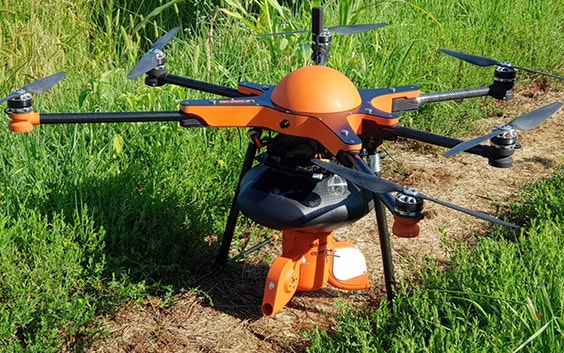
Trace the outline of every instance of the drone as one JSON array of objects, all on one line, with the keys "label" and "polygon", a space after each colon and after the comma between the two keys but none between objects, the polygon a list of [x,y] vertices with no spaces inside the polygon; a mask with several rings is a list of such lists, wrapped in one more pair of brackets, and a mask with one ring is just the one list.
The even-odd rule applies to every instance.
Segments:
[{"label": "drone", "polygon": [[282,231],[282,253],[272,264],[266,277],[261,312],[272,317],[286,306],[297,291],[314,291],[327,285],[346,290],[363,290],[370,286],[365,257],[353,243],[334,240],[335,230],[357,221],[375,209],[387,298],[393,301],[395,281],[387,219],[387,211],[393,216],[392,234],[410,239],[420,234],[419,222],[424,218],[424,201],[434,202],[492,223],[512,228],[519,226],[488,215],[427,196],[413,188],[407,188],[380,177],[382,159],[386,154],[380,147],[384,141],[395,141],[399,138],[410,139],[446,148],[445,157],[463,152],[484,157],[490,166],[507,169],[513,165],[513,153],[520,147],[517,130],[530,130],[540,125],[561,107],[562,103],[556,102],[516,118],[484,135],[466,141],[401,126],[399,113],[417,111],[423,104],[487,96],[500,100],[512,99],[517,70],[521,70],[562,80],[562,77],[479,56],[441,49],[442,53],[478,66],[495,66],[493,84],[486,86],[423,94],[418,86],[408,86],[368,89],[357,88],[343,73],[324,65],[330,60],[332,36],[358,33],[383,27],[386,23],[323,27],[323,8],[317,7],[312,10],[312,30],[268,34],[283,35],[288,33],[311,32],[312,64],[290,72],[275,85],[240,81],[236,89],[168,73],[163,49],[179,31],[176,27],[157,40],[129,73],[128,78],[133,80],[145,74],[145,84],[152,87],[170,84],[214,94],[225,98],[181,101],[178,109],[169,111],[63,113],[39,113],[34,111],[32,95],[46,92],[65,77],[63,72],[33,82],[1,99],[0,104],[5,103],[11,132],[30,133],[37,124],[55,124],[151,122],[177,121],[181,127],[228,127],[247,128],[249,141],[238,182],[215,263],[220,267],[227,263],[235,227],[240,213],[265,227]]}]

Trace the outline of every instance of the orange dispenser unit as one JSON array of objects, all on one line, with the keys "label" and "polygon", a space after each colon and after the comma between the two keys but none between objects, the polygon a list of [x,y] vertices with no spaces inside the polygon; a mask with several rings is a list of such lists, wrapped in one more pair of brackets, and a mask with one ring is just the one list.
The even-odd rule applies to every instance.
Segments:
[{"label": "orange dispenser unit", "polygon": [[283,254],[275,260],[268,274],[264,291],[262,309],[263,315],[272,316],[288,303],[296,291],[312,291],[323,287],[328,283],[337,288],[348,290],[354,290],[365,289],[370,287],[364,255],[350,242],[335,242],[333,238],[333,232],[315,234],[289,230],[283,232]]}]

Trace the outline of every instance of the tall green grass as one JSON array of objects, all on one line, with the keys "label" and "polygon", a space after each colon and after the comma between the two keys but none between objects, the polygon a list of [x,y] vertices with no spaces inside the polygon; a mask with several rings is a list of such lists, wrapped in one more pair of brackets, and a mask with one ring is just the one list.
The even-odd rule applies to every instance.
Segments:
[{"label": "tall green grass", "polygon": [[[311,7],[324,5],[326,26],[351,23],[388,22],[387,28],[357,36],[335,37],[330,65],[344,72],[361,88],[417,83],[425,90],[448,89],[492,83],[491,70],[474,67],[436,53],[439,46],[511,61],[521,65],[561,73],[563,64],[557,58],[560,53],[562,21],[557,2],[538,3],[522,0],[517,3],[462,1],[348,1],[302,2],[267,0],[232,1],[100,0],[85,2],[52,1],[0,2],[0,52],[5,61],[0,66],[0,96],[39,78],[64,70],[69,75],[50,92],[33,97],[39,112],[169,110],[177,109],[179,100],[210,96],[176,87],[148,88],[140,80],[128,81],[125,75],[156,38],[177,25],[182,31],[167,47],[169,72],[234,87],[241,80],[274,84],[291,70],[308,63],[310,35],[258,38],[254,34],[309,28]],[[175,123],[149,124],[40,126],[28,135],[15,135],[1,128],[0,174],[0,346],[9,351],[57,351],[74,337],[89,337],[98,330],[99,318],[123,303],[192,288],[195,279],[211,262],[223,230],[246,144],[245,131],[235,130],[180,129]],[[488,109],[481,101],[444,103],[404,118],[404,123],[439,132],[463,133],[468,125]],[[257,232],[247,226],[237,229],[236,248]],[[531,294],[533,305],[543,304],[536,293]],[[527,81],[536,77],[520,74],[520,80]]]}]

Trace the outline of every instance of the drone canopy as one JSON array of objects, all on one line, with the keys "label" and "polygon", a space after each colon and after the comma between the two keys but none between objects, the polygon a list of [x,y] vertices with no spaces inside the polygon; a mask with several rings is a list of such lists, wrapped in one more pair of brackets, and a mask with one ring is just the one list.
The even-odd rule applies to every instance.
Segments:
[{"label": "drone canopy", "polygon": [[295,70],[283,78],[274,89],[271,98],[273,103],[292,112],[301,113],[319,114],[328,113],[337,113],[356,110],[360,105],[362,100],[358,90],[354,84],[343,74],[329,67],[316,65],[317,66],[308,66]]}]

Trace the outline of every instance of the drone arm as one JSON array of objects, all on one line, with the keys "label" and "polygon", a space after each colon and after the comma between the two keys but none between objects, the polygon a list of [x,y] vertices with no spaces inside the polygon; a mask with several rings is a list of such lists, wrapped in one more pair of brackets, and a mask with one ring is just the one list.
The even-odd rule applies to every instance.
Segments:
[{"label": "drone arm", "polygon": [[424,104],[428,103],[462,99],[489,96],[491,89],[488,85],[488,87],[483,87],[464,89],[454,90],[442,92],[429,93],[423,94],[417,98],[420,104]]},{"label": "drone arm", "polygon": [[50,113],[42,114],[34,112],[24,114],[18,113],[13,113],[9,114],[11,121],[9,125],[9,129],[14,132],[30,132],[35,125],[44,124],[66,124],[89,123],[112,123],[135,122],[153,122],[176,121],[182,122],[182,126],[199,127],[203,127],[207,125],[194,118],[180,111],[159,111],[155,112],[104,112],[96,113],[92,112],[84,113]]},{"label": "drone arm", "polygon": [[[440,135],[418,130],[413,129],[401,126],[393,126],[395,127],[384,128],[385,133],[397,137],[403,137],[431,144],[448,148],[452,148],[463,141],[457,139]],[[465,151],[466,152],[481,156],[487,158],[491,158],[491,147],[482,145],[477,145]]]},{"label": "drone arm", "polygon": [[145,80],[146,84],[153,86],[161,86],[165,84],[172,84],[178,86],[197,90],[222,96],[234,98],[235,97],[241,97],[247,95],[236,89],[224,86],[180,76],[170,74],[162,70],[150,75],[148,74]]},{"label": "drone arm", "polygon": [[237,90],[229,87],[219,85],[192,79],[178,76],[170,74],[166,74],[164,79],[165,83],[168,83],[205,92],[233,98],[234,97],[241,97],[246,95]]},{"label": "drone arm", "polygon": [[180,111],[156,111],[154,112],[99,112],[77,113],[52,113],[40,114],[40,124],[62,124],[85,123],[113,123],[136,122],[154,122],[177,121],[182,121],[191,118]]},{"label": "drone arm", "polygon": [[[365,123],[363,127],[363,136],[368,137],[373,136],[377,136],[383,139],[394,141],[398,137],[402,137],[444,147],[451,149],[464,141],[444,136],[400,126],[380,127],[374,124],[370,125]],[[513,166],[513,161],[512,156],[515,150],[511,148],[498,148],[492,142],[492,145],[482,145],[480,144],[464,150],[465,152],[477,155],[488,159],[489,165],[499,168],[507,168]]]},{"label": "drone arm", "polygon": [[272,88],[271,86],[265,85],[261,85],[249,82],[240,82],[237,89],[202,81],[196,80],[190,78],[173,75],[160,70],[163,72],[149,75],[146,78],[146,83],[150,86],[161,86],[165,84],[171,84],[182,87],[193,89],[226,97],[233,98],[262,95],[264,91]]},{"label": "drone arm", "polygon": [[491,94],[491,87],[479,87],[477,88],[463,89],[429,93],[422,94],[414,99],[404,98],[400,98],[394,99],[393,104],[392,112],[396,113],[413,111],[417,111],[422,104],[454,100],[487,96]]}]

